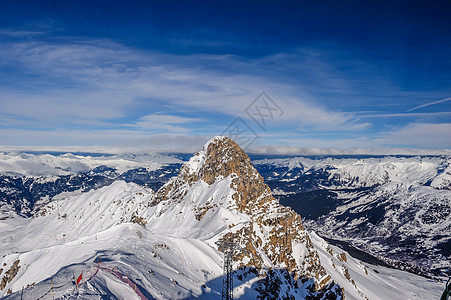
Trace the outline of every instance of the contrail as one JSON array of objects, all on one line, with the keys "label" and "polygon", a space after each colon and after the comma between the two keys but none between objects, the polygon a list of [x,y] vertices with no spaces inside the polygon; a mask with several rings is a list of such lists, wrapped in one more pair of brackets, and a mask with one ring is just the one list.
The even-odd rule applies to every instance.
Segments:
[{"label": "contrail", "polygon": [[408,112],[421,108],[441,103],[448,101],[450,101],[451,99],[451,97],[443,99],[428,103],[417,106],[406,111],[407,112]]}]

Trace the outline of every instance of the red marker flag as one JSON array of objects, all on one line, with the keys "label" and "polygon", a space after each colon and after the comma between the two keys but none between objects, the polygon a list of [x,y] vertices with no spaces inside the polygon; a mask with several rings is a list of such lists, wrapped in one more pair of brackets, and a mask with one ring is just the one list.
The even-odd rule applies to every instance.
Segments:
[{"label": "red marker flag", "polygon": [[82,282],[82,272],[77,279],[76,284],[77,288],[79,283],[81,280]]}]

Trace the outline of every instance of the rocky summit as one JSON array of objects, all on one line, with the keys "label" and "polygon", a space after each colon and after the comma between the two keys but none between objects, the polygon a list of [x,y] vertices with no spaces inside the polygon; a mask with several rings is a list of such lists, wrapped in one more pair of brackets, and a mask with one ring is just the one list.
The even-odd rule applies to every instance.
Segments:
[{"label": "rocky summit", "polygon": [[223,181],[229,182],[227,197],[211,197],[200,207],[195,205],[191,211],[196,214],[199,223],[204,218],[212,216],[221,209],[225,209],[242,219],[237,222],[226,222],[227,228],[218,234],[217,238],[222,241],[233,241],[248,251],[236,255],[234,259],[237,268],[249,268],[256,271],[264,276],[269,276],[267,272],[277,269],[283,277],[270,280],[280,280],[291,286],[291,290],[295,291],[300,282],[306,282],[313,278],[314,288],[309,288],[316,297],[320,294],[334,293],[341,296],[341,289],[331,281],[330,277],[322,266],[317,253],[307,233],[304,229],[299,215],[289,208],[281,206],[273,196],[269,188],[264,182],[263,178],[254,168],[248,155],[231,139],[224,137],[214,137],[181,168],[180,175],[169,182],[159,190],[153,205],[167,201],[190,202],[188,191],[196,187],[199,182],[206,183],[209,187]]}]

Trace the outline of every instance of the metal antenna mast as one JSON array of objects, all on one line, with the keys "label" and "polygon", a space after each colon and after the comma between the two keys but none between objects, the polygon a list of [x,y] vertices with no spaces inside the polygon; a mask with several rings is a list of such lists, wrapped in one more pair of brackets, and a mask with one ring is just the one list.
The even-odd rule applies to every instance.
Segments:
[{"label": "metal antenna mast", "polygon": [[224,265],[223,269],[224,271],[224,275],[222,293],[222,300],[233,300],[233,276],[232,271],[233,259],[233,255],[235,251],[240,251],[245,253],[249,252],[238,245],[238,244],[231,241],[219,241],[215,243],[220,247],[222,246],[224,254]]}]

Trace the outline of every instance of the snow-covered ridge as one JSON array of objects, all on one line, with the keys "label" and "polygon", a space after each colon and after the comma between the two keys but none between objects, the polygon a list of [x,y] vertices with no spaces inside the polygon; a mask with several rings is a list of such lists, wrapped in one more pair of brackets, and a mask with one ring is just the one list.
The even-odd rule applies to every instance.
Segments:
[{"label": "snow-covered ridge", "polygon": [[132,155],[126,154],[102,156],[86,156],[76,155],[69,153],[59,155],[43,154],[15,153],[10,153],[0,152],[0,174],[8,174],[22,176],[44,176],[48,177],[74,174],[86,172],[100,166],[104,166],[112,168],[121,173],[134,168],[146,168],[149,170],[157,170],[162,164],[173,163],[180,163],[181,161],[173,156],[159,155]]},{"label": "snow-covered ridge", "polygon": [[44,204],[50,201],[56,195],[63,192],[86,191],[97,189],[110,184],[115,180],[123,180],[136,183],[156,190],[171,177],[177,175],[181,160],[172,155],[144,154],[126,154],[105,156],[64,154],[56,155],[47,154],[9,153],[0,153],[0,219],[3,210],[12,210],[24,216],[31,216]]},{"label": "snow-covered ridge", "polygon": [[301,173],[307,173],[322,170],[326,170],[330,180],[336,178],[339,182],[341,187],[345,185],[352,187],[367,187],[385,183],[389,181],[394,182],[400,182],[408,184],[423,185],[429,185],[436,188],[443,189],[451,189],[451,156],[416,156],[414,157],[384,157],[362,158],[335,158],[331,157],[314,159],[303,157],[299,157],[283,159],[266,159],[254,161],[254,165],[269,165],[281,168],[285,168],[285,173],[288,173],[294,169],[301,170]]},{"label": "snow-covered ridge", "polygon": [[318,251],[321,262],[333,279],[337,283],[344,288],[347,300],[368,299],[384,299],[396,300],[413,299],[417,300],[428,299],[437,299],[440,297],[442,284],[432,280],[416,275],[398,270],[388,268],[369,264],[352,257],[349,253],[337,247],[329,245],[325,240],[318,236],[314,231],[310,233],[313,244]]},{"label": "snow-covered ridge", "polygon": [[200,169],[205,162],[205,161],[209,146],[214,143],[220,141],[223,137],[220,136],[216,136],[207,141],[207,142],[203,147],[201,151],[195,154],[191,157],[187,163],[185,163],[186,169],[190,174],[195,173],[199,173]]},{"label": "snow-covered ridge", "polygon": [[[369,252],[411,264],[434,274],[444,274],[450,270],[450,250],[451,202],[451,156],[417,156],[412,157],[335,158],[320,158],[316,159],[301,157],[285,159],[268,159],[255,162],[258,168],[265,171],[265,178],[279,190],[280,197],[293,200],[284,203],[300,210],[302,215],[302,205],[317,208],[312,203],[312,195],[329,208],[313,212],[315,216],[303,221],[309,229],[313,229],[325,236],[350,242]],[[327,201],[322,195],[329,195]]]}]

